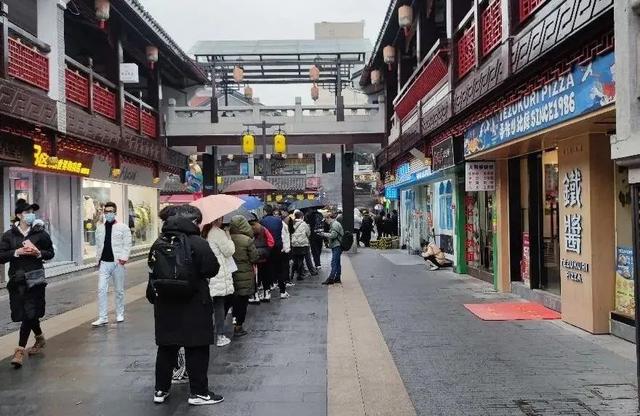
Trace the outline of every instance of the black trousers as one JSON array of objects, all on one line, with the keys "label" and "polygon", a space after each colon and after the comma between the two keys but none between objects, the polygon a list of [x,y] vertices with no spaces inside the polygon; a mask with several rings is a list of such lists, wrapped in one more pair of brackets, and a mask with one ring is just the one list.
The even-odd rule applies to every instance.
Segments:
[{"label": "black trousers", "polygon": [[273,273],[271,265],[267,262],[259,263],[257,267],[258,271],[257,275],[258,281],[258,287],[261,283],[263,291],[270,290],[273,282]]},{"label": "black trousers", "polygon": [[321,256],[323,241],[322,237],[312,235],[310,240],[310,244],[311,252],[316,268],[321,265],[320,256]]},{"label": "black trousers", "polygon": [[297,273],[299,278],[302,278],[304,274],[304,261],[305,255],[301,253],[297,253],[293,255],[293,263],[292,268],[291,275],[292,279],[295,275]]},{"label": "black trousers", "polygon": [[244,324],[246,318],[247,310],[248,305],[250,296],[233,295],[232,304],[226,306],[228,310],[231,305],[233,308],[233,316],[236,320],[236,325],[240,326]]},{"label": "black trousers", "polygon": [[41,331],[39,319],[35,319],[22,321],[20,328],[19,335],[19,341],[18,345],[21,347],[26,347],[27,345],[30,334],[33,330],[34,335],[38,336],[42,334],[42,329]]},{"label": "black trousers", "polygon": [[[206,395],[208,392],[208,378],[207,374],[209,363],[209,345],[193,347],[185,347],[185,358],[187,371],[189,375],[189,379],[191,394],[199,394]],[[156,362],[156,384],[155,389],[165,392],[168,392],[171,386],[171,380],[178,352],[180,346],[158,346]]]},{"label": "black trousers", "polygon": [[310,273],[312,273],[316,271],[316,269],[312,261],[312,257],[310,247],[306,247],[305,256],[305,262],[308,269]]}]

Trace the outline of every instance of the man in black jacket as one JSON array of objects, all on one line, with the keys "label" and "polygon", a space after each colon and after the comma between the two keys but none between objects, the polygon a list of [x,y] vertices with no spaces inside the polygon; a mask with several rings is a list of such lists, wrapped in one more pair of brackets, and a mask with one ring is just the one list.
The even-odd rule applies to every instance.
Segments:
[{"label": "man in black jacket", "polygon": [[154,306],[155,328],[155,336],[158,347],[156,363],[156,381],[154,403],[163,403],[169,395],[172,374],[179,348],[184,346],[191,391],[188,401],[189,405],[205,405],[219,403],[224,399],[209,390],[207,373],[209,362],[209,346],[215,343],[212,314],[213,310],[212,301],[209,295],[208,280],[217,274],[219,267],[217,260],[208,243],[200,235],[199,225],[202,220],[202,214],[197,208],[189,206],[180,210],[166,220],[162,230],[163,236],[168,237],[184,238],[191,251],[191,258],[185,267],[186,279],[193,290],[192,296],[185,300],[163,298],[154,282],[155,276],[153,271],[158,255],[157,250],[162,243],[160,238],[155,242],[149,254],[150,280],[147,289],[147,298]]},{"label": "man in black jacket", "polygon": [[321,269],[321,261],[320,259],[322,250],[323,238],[319,233],[323,231],[324,225],[324,217],[316,208],[312,208],[305,216],[305,220],[309,225],[311,230],[310,245],[310,249],[316,269]]}]

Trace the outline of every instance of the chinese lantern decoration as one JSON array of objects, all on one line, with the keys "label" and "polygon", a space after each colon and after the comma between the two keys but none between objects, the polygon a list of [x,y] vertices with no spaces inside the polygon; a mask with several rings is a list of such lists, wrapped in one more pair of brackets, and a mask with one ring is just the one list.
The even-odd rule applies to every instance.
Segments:
[{"label": "chinese lantern decoration", "polygon": [[243,81],[244,77],[244,70],[242,66],[235,66],[233,72],[233,78],[236,83],[240,83]]},{"label": "chinese lantern decoration", "polygon": [[156,46],[151,45],[146,47],[146,57],[150,67],[153,71],[155,65],[158,61],[159,54],[158,49]]},{"label": "chinese lantern decoration", "polygon": [[283,155],[283,158],[286,154],[287,149],[286,142],[286,136],[281,132],[283,131],[278,131],[276,135],[274,136],[273,141],[273,146],[274,152]]},{"label": "chinese lantern decoration", "polygon": [[109,0],[95,0],[95,15],[99,22],[100,29],[105,29],[106,25],[106,21],[109,20],[110,14],[110,4]]},{"label": "chinese lantern decoration", "polygon": [[392,67],[396,60],[396,51],[394,46],[388,45],[383,48],[383,57],[384,61],[388,66],[389,71],[391,71]]},{"label": "chinese lantern decoration", "polygon": [[380,84],[381,80],[381,72],[378,70],[372,70],[370,74],[371,83],[372,85],[376,85]]},{"label": "chinese lantern decoration", "polygon": [[250,86],[246,86],[244,89],[244,95],[248,100],[252,100],[253,96],[253,90]]},{"label": "chinese lantern decoration", "polygon": [[242,148],[244,153],[247,154],[253,154],[255,151],[255,136],[249,132],[247,132],[243,135],[242,140]]},{"label": "chinese lantern decoration", "polygon": [[413,22],[413,10],[411,6],[405,5],[399,8],[398,13],[399,26],[404,29],[405,37],[408,36]]},{"label": "chinese lantern decoration", "polygon": [[319,88],[314,84],[311,88],[311,98],[314,100],[312,101],[317,101],[319,98]]},{"label": "chinese lantern decoration", "polygon": [[316,82],[319,80],[320,76],[320,71],[318,67],[314,65],[312,65],[309,70],[309,79],[310,77],[311,81]]}]

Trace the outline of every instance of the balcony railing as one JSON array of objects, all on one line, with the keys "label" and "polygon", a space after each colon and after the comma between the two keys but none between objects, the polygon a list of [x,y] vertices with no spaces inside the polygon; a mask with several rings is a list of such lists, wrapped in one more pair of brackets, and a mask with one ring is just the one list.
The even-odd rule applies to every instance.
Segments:
[{"label": "balcony railing", "polygon": [[[118,111],[117,86],[93,71],[91,61],[87,67],[70,58],[66,57],[67,66],[65,70],[66,90],[66,97],[68,101],[75,104],[92,113],[96,113],[112,120],[117,120]],[[151,138],[157,138],[157,114],[152,107],[145,103],[139,98],[125,92],[125,98],[122,110],[122,118],[125,126]]]},{"label": "balcony railing", "polygon": [[502,39],[502,21],[501,0],[492,0],[484,10],[481,16],[482,39],[481,37],[482,55],[485,56],[487,55],[499,45]]},{"label": "balcony railing", "polygon": [[522,22],[535,12],[538,8],[546,2],[546,0],[519,0],[519,21]]},{"label": "balcony railing", "polygon": [[475,24],[473,24],[464,31],[457,42],[457,55],[458,79],[463,77],[476,65],[476,52],[475,29]]},{"label": "balcony railing", "polygon": [[395,110],[401,120],[415,108],[416,104],[432,91],[447,74],[448,68],[447,61],[445,60],[446,50],[440,47],[439,39],[420,64],[417,69],[403,88],[395,102]]},{"label": "balcony railing", "polygon": [[0,26],[2,29],[0,33],[0,38],[2,41],[2,60],[3,64],[0,70],[1,74],[14,78],[41,90],[49,92],[49,59],[47,55],[50,51],[50,47],[46,44],[27,32],[7,20],[6,17],[0,16]]}]

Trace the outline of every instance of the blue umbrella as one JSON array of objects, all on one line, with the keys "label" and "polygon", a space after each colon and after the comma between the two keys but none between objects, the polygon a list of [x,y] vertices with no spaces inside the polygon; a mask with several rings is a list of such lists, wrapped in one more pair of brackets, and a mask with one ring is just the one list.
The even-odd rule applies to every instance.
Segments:
[{"label": "blue umbrella", "polygon": [[242,207],[248,210],[253,210],[262,207],[264,203],[258,198],[254,196],[242,195],[240,195],[239,198],[245,201],[245,202]]}]

